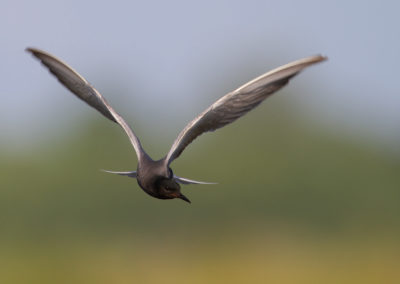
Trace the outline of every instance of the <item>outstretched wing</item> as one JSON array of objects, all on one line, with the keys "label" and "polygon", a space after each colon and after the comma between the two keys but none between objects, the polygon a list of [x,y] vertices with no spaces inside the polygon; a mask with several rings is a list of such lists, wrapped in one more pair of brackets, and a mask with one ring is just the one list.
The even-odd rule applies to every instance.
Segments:
[{"label": "outstretched wing", "polygon": [[122,117],[113,109],[103,97],[94,87],[72,68],[54,56],[41,50],[33,48],[28,48],[25,50],[31,53],[40,60],[43,65],[47,67],[52,74],[56,76],[59,81],[75,95],[97,110],[110,120],[119,124],[124,130],[128,136],[134,148],[138,158],[140,160],[143,153],[142,147],[138,138]]},{"label": "outstretched wing", "polygon": [[256,78],[224,96],[218,100],[193,120],[183,129],[174,142],[170,150],[165,159],[168,166],[174,160],[179,157],[182,152],[193,140],[204,132],[213,131],[226,125],[234,121],[247,113],[258,105],[269,96],[287,84],[291,78],[298,74],[303,69],[309,66],[317,63],[326,60],[326,57],[318,55],[298,60],[275,69]]}]

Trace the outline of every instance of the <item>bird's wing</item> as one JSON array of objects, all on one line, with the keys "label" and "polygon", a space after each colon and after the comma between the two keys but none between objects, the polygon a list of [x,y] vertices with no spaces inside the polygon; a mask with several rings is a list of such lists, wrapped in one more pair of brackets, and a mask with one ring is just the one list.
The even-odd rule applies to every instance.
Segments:
[{"label": "bird's wing", "polygon": [[124,130],[128,136],[134,148],[138,158],[140,160],[143,153],[142,147],[138,138],[122,117],[113,109],[99,92],[85,79],[73,69],[61,60],[50,54],[41,50],[33,48],[27,48],[26,51],[30,52],[34,56],[40,60],[43,65],[47,67],[50,72],[67,88],[78,97],[97,110],[110,120],[119,124]]},{"label": "bird's wing", "polygon": [[217,184],[218,183],[209,182],[205,182],[193,180],[186,178],[184,178],[177,176],[174,175],[174,179],[179,183],[184,184],[211,184],[209,185],[213,184]]},{"label": "bird's wing", "polygon": [[326,60],[326,57],[318,55],[298,60],[282,66],[264,74],[254,79],[222,97],[213,104],[193,120],[181,131],[171,148],[165,159],[167,165],[180,156],[182,152],[193,140],[204,132],[213,131],[226,125],[234,121],[247,113],[258,105],[269,96],[287,84],[290,79],[299,73],[302,69],[319,62]]},{"label": "bird's wing", "polygon": [[135,171],[125,172],[127,171],[123,172],[117,171],[101,170],[108,173],[116,174],[124,176],[132,177],[133,178],[137,178],[137,172]]}]

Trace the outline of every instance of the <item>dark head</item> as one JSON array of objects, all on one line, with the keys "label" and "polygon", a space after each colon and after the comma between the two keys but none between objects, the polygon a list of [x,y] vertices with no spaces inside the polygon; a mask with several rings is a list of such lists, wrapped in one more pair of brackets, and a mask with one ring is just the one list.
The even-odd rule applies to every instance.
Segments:
[{"label": "dark head", "polygon": [[179,198],[189,203],[191,201],[180,192],[180,185],[172,178],[173,179],[162,178],[157,182],[158,198],[165,199],[170,199]]}]

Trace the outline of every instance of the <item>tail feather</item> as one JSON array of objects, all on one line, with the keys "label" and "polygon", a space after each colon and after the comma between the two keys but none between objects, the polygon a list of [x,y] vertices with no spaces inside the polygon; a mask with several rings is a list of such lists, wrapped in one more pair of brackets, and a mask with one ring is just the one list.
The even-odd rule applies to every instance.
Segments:
[{"label": "tail feather", "polygon": [[133,178],[137,178],[137,172],[135,171],[111,171],[102,169],[103,173],[104,172],[126,176]]},{"label": "tail feather", "polygon": [[208,182],[197,181],[186,178],[179,177],[174,175],[174,179],[179,183],[184,184],[216,184],[218,183]]}]

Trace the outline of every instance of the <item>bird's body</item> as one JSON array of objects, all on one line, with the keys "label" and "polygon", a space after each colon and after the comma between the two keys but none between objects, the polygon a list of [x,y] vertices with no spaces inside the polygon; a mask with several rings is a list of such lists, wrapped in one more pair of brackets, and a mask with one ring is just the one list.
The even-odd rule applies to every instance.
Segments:
[{"label": "bird's body", "polygon": [[137,171],[137,175],[136,179],[141,188],[145,190],[148,194],[154,197],[158,197],[158,194],[156,184],[168,175],[167,171],[163,165],[162,160],[154,161],[148,156],[142,160],[138,165]]},{"label": "bird's body", "polygon": [[[172,170],[165,165],[165,160],[163,159],[157,161],[153,161],[149,156],[144,157],[139,164],[138,162],[137,174],[136,178],[139,185],[145,192],[154,197],[161,199],[168,199],[175,198],[160,192],[160,183],[166,183],[170,182],[172,185],[169,187],[173,188],[174,184],[174,178],[172,174]],[[175,183],[175,187],[179,188],[179,184]]]},{"label": "bird's body", "polygon": [[154,161],[144,150],[138,138],[122,117],[111,107],[101,94],[80,75],[65,63],[50,54],[38,49],[30,48],[26,50],[36,56],[62,84],[78,97],[96,109],[106,117],[121,126],[127,134],[138,157],[137,171],[125,172],[105,171],[107,172],[136,178],[139,185],[144,191],[155,198],[164,199],[178,198],[190,202],[180,191],[180,184],[212,184],[179,177],[173,174],[170,165],[194,139],[203,133],[216,130],[236,120],[254,108],[269,96],[287,84],[291,78],[298,74],[304,68],[327,59],[321,56],[314,56],[295,61],[264,74],[254,79],[222,97],[194,119],[183,129],[174,142],[170,150],[164,158]]}]

